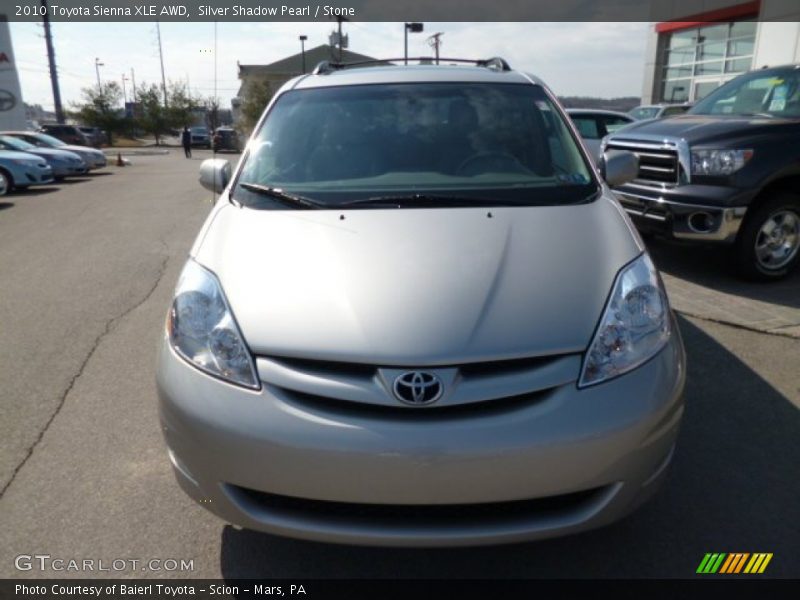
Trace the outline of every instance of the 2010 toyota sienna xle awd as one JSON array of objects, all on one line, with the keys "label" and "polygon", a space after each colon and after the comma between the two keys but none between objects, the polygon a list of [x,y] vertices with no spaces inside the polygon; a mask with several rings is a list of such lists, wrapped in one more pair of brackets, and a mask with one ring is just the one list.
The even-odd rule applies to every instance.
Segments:
[{"label": "2010 toyota sienna xle awd", "polygon": [[[157,372],[161,420],[171,463],[182,488],[207,509],[237,526],[299,538],[376,545],[459,545],[513,542],[576,532],[608,523],[633,510],[659,486],[670,463],[683,410],[684,350],[660,277],[623,211],[597,173],[561,107],[544,84],[496,59],[465,66],[348,66],[322,63],[312,74],[291,80],[273,97],[234,172],[226,162],[215,158],[201,166],[201,183],[222,192],[191,250],[169,310]],[[621,151],[607,155],[600,169],[608,183],[618,184],[636,174],[636,157]]]}]

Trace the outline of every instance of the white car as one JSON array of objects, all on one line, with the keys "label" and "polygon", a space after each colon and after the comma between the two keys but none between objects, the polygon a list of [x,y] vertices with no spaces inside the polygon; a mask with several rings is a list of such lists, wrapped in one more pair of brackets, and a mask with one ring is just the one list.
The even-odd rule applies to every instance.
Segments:
[{"label": "white car", "polygon": [[600,156],[600,142],[606,135],[611,134],[636,120],[628,114],[605,110],[572,108],[566,110],[579,133],[592,159],[597,162]]}]

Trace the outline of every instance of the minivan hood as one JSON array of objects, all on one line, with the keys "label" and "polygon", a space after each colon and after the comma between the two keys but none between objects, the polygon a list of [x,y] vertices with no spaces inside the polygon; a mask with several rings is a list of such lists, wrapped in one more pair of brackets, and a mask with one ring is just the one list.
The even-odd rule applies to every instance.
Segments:
[{"label": "minivan hood", "polygon": [[711,143],[730,139],[776,132],[790,125],[793,121],[785,119],[763,117],[686,114],[667,118],[638,121],[626,126],[617,134],[612,134],[611,139],[635,139],[641,135],[683,139],[690,143]]},{"label": "minivan hood", "polygon": [[580,352],[588,346],[618,270],[643,250],[616,202],[604,197],[590,204],[566,206],[423,209],[371,209],[340,211],[256,210],[226,205],[208,218],[212,220],[196,250],[196,260],[217,275],[245,339],[254,354],[407,366],[437,365]]}]

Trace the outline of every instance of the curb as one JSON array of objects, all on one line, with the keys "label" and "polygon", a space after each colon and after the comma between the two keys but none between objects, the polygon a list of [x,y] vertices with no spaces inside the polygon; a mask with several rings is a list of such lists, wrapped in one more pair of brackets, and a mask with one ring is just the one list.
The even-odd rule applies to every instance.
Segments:
[{"label": "curb", "polygon": [[116,149],[111,148],[103,150],[107,157],[116,157],[117,153],[123,156],[140,156],[163,155],[167,155],[171,152],[166,149]]}]

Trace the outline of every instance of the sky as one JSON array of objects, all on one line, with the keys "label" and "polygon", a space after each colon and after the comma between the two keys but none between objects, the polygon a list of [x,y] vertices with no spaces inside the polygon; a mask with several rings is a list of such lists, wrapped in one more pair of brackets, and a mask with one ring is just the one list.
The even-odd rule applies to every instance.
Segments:
[{"label": "sky", "polygon": [[[544,80],[556,94],[601,97],[640,96],[642,87],[646,39],[649,23],[563,22],[559,23],[426,23],[422,34],[409,34],[409,56],[432,55],[426,40],[431,33],[443,32],[441,55],[462,58],[504,57],[513,68],[529,71]],[[137,85],[161,82],[155,23],[97,23],[73,22],[52,24],[62,99],[67,108],[81,98],[81,89],[96,85],[95,58],[101,59],[100,79],[121,82],[124,73],[128,95],[131,91],[131,68]],[[267,64],[300,51],[299,34],[307,35],[306,49],[326,43],[334,25],[330,22],[264,22],[230,23],[217,23],[216,93],[226,107],[238,90],[237,61],[246,64]],[[187,82],[193,93],[205,97],[215,94],[214,23],[161,23],[166,79]],[[53,104],[42,24],[11,22],[10,29],[25,102],[52,110]],[[350,22],[344,24],[344,32],[349,35],[350,50],[376,57],[397,57],[403,54],[403,23]]]}]

